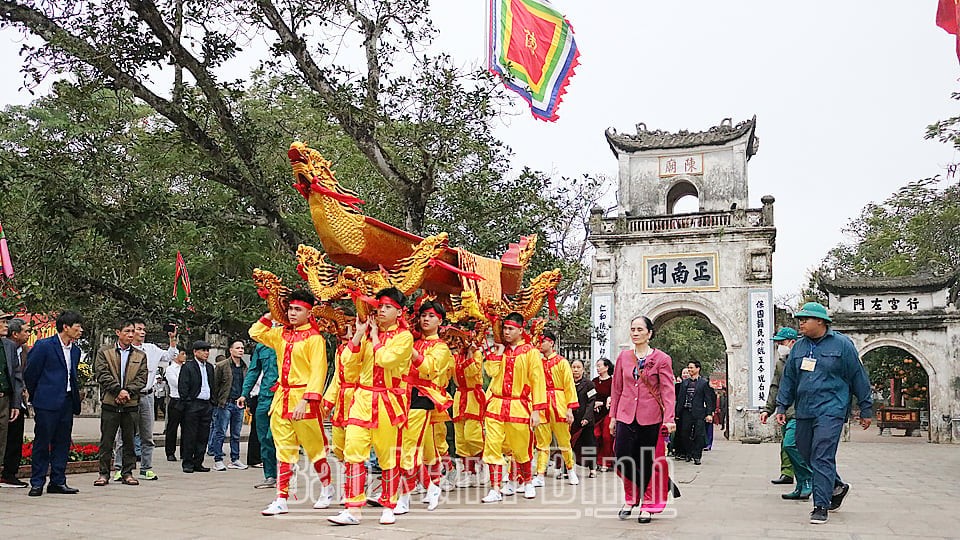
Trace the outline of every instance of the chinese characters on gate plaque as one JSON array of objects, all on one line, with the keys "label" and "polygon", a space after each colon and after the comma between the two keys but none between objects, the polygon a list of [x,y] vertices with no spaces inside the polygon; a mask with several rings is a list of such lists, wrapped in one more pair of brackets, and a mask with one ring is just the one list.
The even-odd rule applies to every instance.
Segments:
[{"label": "chinese characters on gate plaque", "polygon": [[693,253],[689,254],[643,256],[644,274],[643,292],[688,291],[719,291],[718,262],[718,253]]},{"label": "chinese characters on gate plaque", "polygon": [[692,154],[694,155],[674,156],[663,156],[659,157],[659,177],[665,177],[674,176],[683,174],[690,175],[703,175],[703,154]]},{"label": "chinese characters on gate plaque", "polygon": [[897,294],[863,295],[842,297],[840,303],[842,311],[858,313],[910,313],[924,311],[934,308],[931,294]]}]

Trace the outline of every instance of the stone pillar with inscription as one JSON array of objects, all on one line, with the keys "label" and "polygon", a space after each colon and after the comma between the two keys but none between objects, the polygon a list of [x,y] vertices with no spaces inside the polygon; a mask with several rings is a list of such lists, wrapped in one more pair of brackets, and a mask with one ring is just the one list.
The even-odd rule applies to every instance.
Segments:
[{"label": "stone pillar with inscription", "polygon": [[[722,333],[726,346],[726,358],[716,359],[717,366],[726,367],[731,439],[775,437],[775,426],[759,424],[759,409],[765,399],[775,357],[772,344],[772,261],[776,232],[773,222],[773,197],[763,197],[763,208],[749,208],[747,162],[757,152],[756,118],[734,125],[729,119],[705,131],[672,133],[650,130],[638,123],[636,135],[606,131],[606,139],[619,163],[619,206],[622,216],[591,215],[589,240],[596,248],[592,270],[594,345],[598,345],[600,323],[606,322],[609,357],[614,360],[621,350],[631,347],[628,324],[635,315],[647,315],[658,327],[675,317],[692,315],[706,318]],[[678,200],[691,196],[697,198],[698,212],[675,213]],[[598,319],[601,306],[612,315],[605,321]]]}]

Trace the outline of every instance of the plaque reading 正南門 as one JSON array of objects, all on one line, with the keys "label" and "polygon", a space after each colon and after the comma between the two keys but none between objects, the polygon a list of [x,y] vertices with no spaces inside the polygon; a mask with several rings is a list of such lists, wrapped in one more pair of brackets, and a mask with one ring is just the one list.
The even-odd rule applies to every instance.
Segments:
[{"label": "plaque reading \u6b63\u5357\u9580", "polygon": [[719,291],[718,260],[718,253],[712,253],[696,253],[648,256],[643,256],[644,272],[643,292],[690,291]]}]

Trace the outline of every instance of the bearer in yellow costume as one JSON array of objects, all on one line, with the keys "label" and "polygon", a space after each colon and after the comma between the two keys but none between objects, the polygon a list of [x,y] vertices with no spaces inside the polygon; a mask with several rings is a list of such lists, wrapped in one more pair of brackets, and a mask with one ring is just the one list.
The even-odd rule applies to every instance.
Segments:
[{"label": "bearer in yellow costume", "polygon": [[548,407],[542,414],[541,423],[535,430],[536,447],[538,452],[537,459],[537,474],[533,481],[534,487],[543,487],[545,474],[550,456],[551,435],[555,436],[565,464],[570,485],[578,485],[579,481],[574,468],[575,462],[571,444],[570,426],[574,417],[573,410],[579,406],[575,385],[569,362],[555,351],[555,334],[550,331],[544,331],[540,345],[540,351],[543,355],[544,373]]},{"label": "bearer in yellow costume", "polygon": [[383,487],[379,502],[383,507],[380,524],[393,524],[396,520],[394,513],[400,476],[398,464],[400,445],[400,428],[406,419],[407,407],[403,378],[409,371],[414,339],[401,316],[406,297],[399,289],[391,287],[380,291],[376,296],[379,306],[375,317],[371,316],[367,321],[357,321],[356,331],[343,358],[344,369],[349,371],[359,366],[357,383],[346,419],[344,458],[346,463],[345,510],[327,519],[337,525],[354,525],[359,523],[361,516],[360,508],[366,503],[365,487],[367,473],[363,463],[369,458],[371,446],[377,454],[382,472]]},{"label": "bearer in yellow costume", "polygon": [[342,462],[344,461],[344,449],[347,409],[353,398],[353,394],[357,384],[360,364],[355,362],[350,364],[349,374],[343,361],[343,357],[349,352],[347,346],[353,335],[353,326],[347,325],[336,355],[335,372],[331,383],[325,392],[323,398],[324,418],[333,409],[331,449],[336,457]]},{"label": "bearer in yellow costume", "polygon": [[330,482],[330,470],[326,458],[326,441],[323,433],[320,401],[326,379],[327,364],[325,341],[311,317],[315,299],[311,293],[301,290],[289,293],[287,315],[290,327],[273,327],[274,322],[270,314],[266,314],[249,329],[249,336],[258,342],[276,350],[279,374],[270,411],[270,427],[275,441],[278,466],[277,499],[261,512],[264,516],[288,513],[287,499],[293,465],[299,460],[299,447],[303,448],[320,478],[323,488],[314,508],[327,508],[333,501],[334,489]]},{"label": "bearer in yellow costume", "polygon": [[[443,412],[453,403],[445,388],[448,369],[453,363],[453,357],[446,343],[439,338],[438,330],[445,314],[444,308],[437,301],[427,300],[422,303],[418,310],[421,338],[414,343],[410,371],[405,377],[410,407],[402,432],[401,466],[404,477],[400,496],[394,510],[394,514],[406,514],[410,507],[410,492],[416,487],[422,466],[429,470],[435,467],[439,469],[440,461],[435,442],[431,419],[433,412]],[[440,493],[439,482],[424,481],[428,484],[426,500],[429,510],[433,510],[438,506]]]},{"label": "bearer in yellow costume", "polygon": [[[429,478],[429,481],[438,486],[445,492],[454,487],[443,476],[444,471],[450,471],[456,469],[449,454],[449,445],[447,441],[448,428],[447,424],[453,420],[448,409],[432,411],[430,418],[433,439],[438,459],[432,464],[423,466],[426,470],[421,472],[421,476]],[[447,389],[455,368],[455,361],[452,352],[447,365],[447,369],[441,373],[436,382],[442,388]],[[426,497],[423,502],[430,504]]]},{"label": "bearer in yellow costume", "polygon": [[458,480],[457,487],[473,487],[478,484],[479,464],[484,443],[483,432],[483,416],[485,408],[485,397],[483,389],[482,355],[474,345],[468,349],[455,355],[456,360],[454,378],[457,389],[454,399],[453,411],[456,451],[463,460],[463,474]]},{"label": "bearer in yellow costume", "polygon": [[512,313],[503,319],[503,345],[498,344],[494,353],[487,356],[485,369],[492,379],[487,390],[487,404],[484,423],[486,434],[482,460],[489,465],[491,490],[481,501],[487,503],[502,501],[501,487],[503,478],[504,453],[510,453],[519,466],[519,471],[525,498],[534,498],[537,492],[531,483],[532,431],[540,422],[539,412],[547,407],[543,367],[539,351],[531,345],[523,341],[523,317],[517,313]]}]

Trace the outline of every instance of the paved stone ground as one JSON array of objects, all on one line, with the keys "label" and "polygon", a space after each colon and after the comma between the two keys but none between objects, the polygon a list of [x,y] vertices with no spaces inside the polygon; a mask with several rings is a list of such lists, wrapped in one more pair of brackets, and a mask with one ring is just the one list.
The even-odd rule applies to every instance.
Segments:
[{"label": "paved stone ground", "polygon": [[129,537],[176,539],[214,538],[303,537],[378,538],[388,539],[489,537],[526,539],[575,537],[588,538],[753,538],[960,538],[960,446],[926,444],[919,438],[883,437],[883,445],[859,440],[881,439],[872,430],[841,446],[839,454],[840,472],[853,487],[841,510],[831,514],[827,525],[809,525],[810,502],[786,502],[778,496],[788,490],[768,483],[778,472],[778,447],[774,444],[745,445],[721,440],[705,456],[703,467],[675,462],[674,475],[683,494],[666,514],[645,525],[616,519],[620,488],[611,472],[572,487],[551,478],[532,502],[512,496],[493,508],[476,502],[485,492],[480,488],[455,490],[435,513],[418,508],[391,526],[379,526],[377,509],[366,509],[362,525],[340,528],[328,525],[325,518],[337,510],[311,510],[313,473],[298,476],[299,492],[307,498],[291,505],[291,514],[276,518],[261,517],[258,512],[272,499],[272,493],[251,489],[262,476],[261,469],[183,475],[178,464],[159,460],[154,467],[161,479],[134,487],[112,483],[104,488],[93,488],[94,474],[71,475],[68,482],[82,491],[76,496],[50,495],[29,499],[25,489],[0,488],[0,538]]}]

